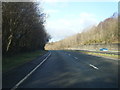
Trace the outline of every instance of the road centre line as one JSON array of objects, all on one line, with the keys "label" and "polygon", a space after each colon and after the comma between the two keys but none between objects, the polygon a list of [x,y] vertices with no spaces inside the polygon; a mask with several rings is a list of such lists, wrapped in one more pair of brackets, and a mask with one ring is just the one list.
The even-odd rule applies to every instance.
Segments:
[{"label": "road centre line", "polygon": [[98,69],[96,70],[100,69],[95,66],[91,64],[88,64],[95,69]]},{"label": "road centre line", "polygon": [[28,74],[21,80],[10,90],[15,90],[18,86],[26,80],[33,72],[45,62],[51,54],[51,51],[48,56],[40,63]]}]

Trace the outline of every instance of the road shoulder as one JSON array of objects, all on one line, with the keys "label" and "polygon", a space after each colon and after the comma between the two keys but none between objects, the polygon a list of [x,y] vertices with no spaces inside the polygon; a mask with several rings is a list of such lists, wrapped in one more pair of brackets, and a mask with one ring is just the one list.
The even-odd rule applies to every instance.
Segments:
[{"label": "road shoulder", "polygon": [[5,88],[11,88],[23,78],[32,70],[40,63],[42,62],[42,60],[48,56],[49,52],[48,52],[42,56],[40,56],[35,59],[20,66],[9,71],[2,74],[3,78],[2,79],[2,87]]}]

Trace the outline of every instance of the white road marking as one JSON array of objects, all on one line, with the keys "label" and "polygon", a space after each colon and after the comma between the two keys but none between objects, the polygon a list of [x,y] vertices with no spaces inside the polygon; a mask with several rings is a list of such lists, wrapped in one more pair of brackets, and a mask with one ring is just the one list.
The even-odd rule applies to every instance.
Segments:
[{"label": "white road marking", "polygon": [[88,64],[95,69],[98,69],[96,70],[100,69],[95,66],[91,64]]},{"label": "white road marking", "polygon": [[68,54],[69,56],[71,55],[69,54]]},{"label": "white road marking", "polygon": [[51,51],[50,54],[39,64],[28,74],[21,80],[10,90],[15,90],[18,86],[26,80],[33,72],[45,62],[51,54]]},{"label": "white road marking", "polygon": [[79,58],[75,57],[73,58],[77,59]]}]

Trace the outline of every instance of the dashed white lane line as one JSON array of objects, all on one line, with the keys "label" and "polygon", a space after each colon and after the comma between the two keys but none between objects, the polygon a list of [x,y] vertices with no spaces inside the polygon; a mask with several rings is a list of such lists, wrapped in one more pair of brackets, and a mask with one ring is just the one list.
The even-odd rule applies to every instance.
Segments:
[{"label": "dashed white lane line", "polygon": [[79,58],[75,57],[73,58],[77,59]]},{"label": "dashed white lane line", "polygon": [[100,69],[95,66],[91,64],[88,64],[95,69],[98,69],[96,70]]},{"label": "dashed white lane line", "polygon": [[38,65],[28,74],[21,80],[10,90],[15,90],[18,86],[26,80],[33,72],[45,62],[51,54],[51,53]]}]

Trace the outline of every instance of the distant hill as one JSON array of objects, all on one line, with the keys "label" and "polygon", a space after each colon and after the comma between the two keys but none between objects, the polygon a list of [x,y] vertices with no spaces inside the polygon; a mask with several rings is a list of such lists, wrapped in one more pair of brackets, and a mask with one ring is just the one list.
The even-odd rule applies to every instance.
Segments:
[{"label": "distant hill", "polygon": [[118,18],[120,18],[120,16],[118,16],[118,13],[114,13],[112,16],[99,23],[97,26],[93,26],[93,27],[88,29],[85,31],[81,33],[79,33],[77,34],[64,39],[53,43],[49,43],[46,45],[46,49],[63,49],[72,47],[77,46],[83,45],[98,44],[106,44],[119,43],[118,40],[119,35],[120,37],[120,32],[118,32]]}]

